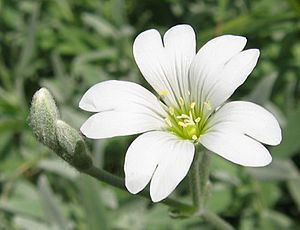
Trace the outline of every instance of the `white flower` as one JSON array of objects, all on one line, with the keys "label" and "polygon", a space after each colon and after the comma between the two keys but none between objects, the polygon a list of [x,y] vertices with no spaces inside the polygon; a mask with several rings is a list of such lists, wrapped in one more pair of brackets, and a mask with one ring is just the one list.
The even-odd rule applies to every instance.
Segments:
[{"label": "white flower", "polygon": [[133,47],[133,52],[135,60],[144,77],[159,95],[159,99],[153,94],[138,84],[131,82],[110,80],[96,84],[87,91],[81,100],[79,105],[82,109],[96,113],[89,118],[81,127],[82,133],[90,138],[104,138],[142,133],[129,147],[126,154],[124,167],[126,186],[129,191],[134,194],[139,193],[150,181],[150,194],[152,199],[155,203],[165,198],[171,193],[187,174],[193,160],[195,148],[195,144],[201,144],[206,148],[230,161],[245,166],[264,166],[270,163],[272,159],[267,149],[261,144],[276,145],[281,142],[281,130],[277,121],[271,113],[257,105],[249,102],[237,101],[223,104],[246,79],[256,65],[259,55],[259,50],[255,49],[242,50],[246,44],[246,38],[240,36],[224,35],[211,40],[207,43],[196,53],[195,33],[189,25],[177,25],[167,31],[162,40],[158,31],[152,29],[139,34],[135,40]]}]

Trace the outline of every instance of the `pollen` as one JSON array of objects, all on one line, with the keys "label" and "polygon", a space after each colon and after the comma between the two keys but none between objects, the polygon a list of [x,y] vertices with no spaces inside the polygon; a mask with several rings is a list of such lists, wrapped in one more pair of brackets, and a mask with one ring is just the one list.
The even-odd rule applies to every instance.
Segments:
[{"label": "pollen", "polygon": [[160,97],[161,96],[165,96],[169,93],[168,90],[164,89],[161,89],[159,92]]},{"label": "pollen", "polygon": [[[166,129],[181,138],[187,140],[194,142],[198,140],[202,134],[205,129],[206,122],[202,119],[203,114],[198,105],[196,101],[184,101],[183,97],[179,97],[178,100],[179,106],[176,107],[172,105],[166,108],[168,115],[164,120],[167,126]],[[207,109],[211,109],[211,106],[209,102],[205,102],[204,107]]]},{"label": "pollen", "polygon": [[187,119],[191,118],[189,116],[185,114],[181,114],[180,116],[176,116],[176,118],[180,119],[184,118]]},{"label": "pollen", "polygon": [[183,98],[181,97],[180,96],[179,101],[180,106],[183,106],[185,103]]},{"label": "pollen", "polygon": [[194,109],[196,104],[195,102],[192,102],[190,106],[191,109]]},{"label": "pollen", "polygon": [[169,118],[166,118],[164,119],[168,126],[171,127],[173,126],[172,123]]},{"label": "pollen", "polygon": [[178,124],[183,127],[186,128],[188,126],[185,122],[179,121]]},{"label": "pollen", "polygon": [[210,101],[206,101],[205,100],[204,105],[207,110],[212,110],[212,106]]},{"label": "pollen", "polygon": [[173,116],[175,112],[174,108],[171,106],[168,108],[169,113]]}]

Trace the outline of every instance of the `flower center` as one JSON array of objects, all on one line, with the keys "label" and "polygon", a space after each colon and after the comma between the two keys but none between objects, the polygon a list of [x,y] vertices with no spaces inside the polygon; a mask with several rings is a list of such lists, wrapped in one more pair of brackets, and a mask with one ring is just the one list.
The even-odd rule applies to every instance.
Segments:
[{"label": "flower center", "polygon": [[165,118],[165,121],[168,127],[168,130],[172,132],[181,138],[190,140],[197,141],[204,131],[205,121],[202,120],[202,115],[200,107],[195,102],[187,103],[181,96],[179,99],[179,108],[175,108],[171,106],[168,109],[168,117]]}]

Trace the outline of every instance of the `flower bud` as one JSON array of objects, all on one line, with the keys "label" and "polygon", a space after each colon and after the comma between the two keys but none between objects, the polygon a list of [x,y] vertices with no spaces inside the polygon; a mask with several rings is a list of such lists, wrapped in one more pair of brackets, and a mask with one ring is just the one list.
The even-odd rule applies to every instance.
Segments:
[{"label": "flower bud", "polygon": [[82,170],[89,168],[92,164],[92,161],[87,151],[84,141],[82,137],[78,132],[78,131],[73,128],[63,121],[61,120],[57,120],[56,125],[56,135],[59,145],[61,149],[57,154],[66,161],[70,164],[77,168],[77,169]]},{"label": "flower bud", "polygon": [[38,140],[47,146],[55,151],[59,150],[59,146],[56,137],[56,121],[59,117],[59,113],[54,100],[52,96],[46,88],[42,88],[36,92],[33,97],[30,112],[29,118],[31,127],[34,133]]}]

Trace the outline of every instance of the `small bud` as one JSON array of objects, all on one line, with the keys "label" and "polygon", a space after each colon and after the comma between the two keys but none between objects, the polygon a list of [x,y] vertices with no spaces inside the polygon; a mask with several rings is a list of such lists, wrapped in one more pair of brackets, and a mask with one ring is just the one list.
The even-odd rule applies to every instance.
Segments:
[{"label": "small bud", "polygon": [[61,150],[57,152],[58,155],[70,164],[77,168],[77,169],[82,170],[89,168],[92,164],[92,161],[87,151],[87,149],[84,142],[82,137],[78,132],[78,131],[73,128],[63,121],[61,120],[57,120],[56,125],[56,136]]},{"label": "small bud", "polygon": [[55,151],[59,149],[58,143],[56,137],[56,129],[55,127],[56,121],[59,117],[59,113],[54,100],[52,96],[46,88],[42,88],[36,92],[33,97],[29,117],[30,121],[30,125],[34,133],[38,140],[47,146]]}]

